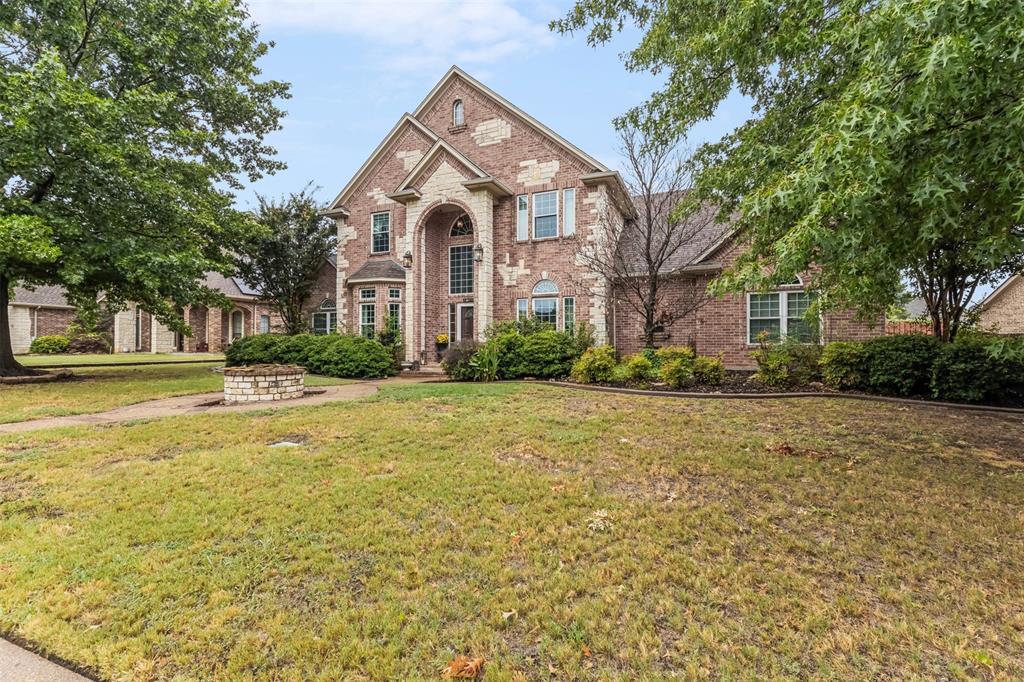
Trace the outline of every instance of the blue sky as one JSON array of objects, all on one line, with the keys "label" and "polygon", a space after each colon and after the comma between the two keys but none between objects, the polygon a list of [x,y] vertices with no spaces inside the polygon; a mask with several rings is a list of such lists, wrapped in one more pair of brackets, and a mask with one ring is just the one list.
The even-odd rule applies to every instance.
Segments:
[{"label": "blue sky", "polygon": [[[252,206],[256,192],[273,197],[301,189],[309,181],[321,187],[317,197],[324,201],[332,199],[404,112],[412,110],[452,64],[456,64],[610,167],[619,167],[613,118],[646,98],[660,83],[651,75],[626,72],[619,54],[636,44],[636,31],[625,34],[609,45],[591,49],[582,35],[562,36],[547,30],[548,21],[565,14],[572,2],[492,0],[408,0],[368,2],[359,0],[250,0],[250,10],[265,39],[277,43],[261,64],[266,77],[291,82],[292,98],[284,103],[283,129],[269,138],[288,169],[257,182],[237,196],[240,207]],[[748,117],[750,105],[738,96],[725,102],[714,119],[695,128],[687,142],[691,147],[723,135]]]}]

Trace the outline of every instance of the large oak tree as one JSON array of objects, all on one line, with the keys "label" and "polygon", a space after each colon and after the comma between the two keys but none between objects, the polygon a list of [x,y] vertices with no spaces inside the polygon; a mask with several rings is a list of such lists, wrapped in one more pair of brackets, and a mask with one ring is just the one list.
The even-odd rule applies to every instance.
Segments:
[{"label": "large oak tree", "polygon": [[6,316],[9,292],[16,283],[62,285],[74,302],[89,308],[100,293],[109,306],[134,300],[173,328],[185,330],[177,309],[184,304],[217,300],[201,283],[207,270],[229,271],[233,265],[229,248],[253,229],[252,221],[232,208],[232,189],[281,167],[263,138],[280,125],[276,99],[287,97],[287,85],[261,78],[256,62],[268,50],[239,0],[6,0],[0,4],[0,358],[0,375],[25,372],[13,359]]},{"label": "large oak tree", "polygon": [[581,0],[553,27],[564,32],[586,30],[591,44],[604,43],[629,22],[641,28],[642,40],[624,57],[628,68],[662,75],[665,86],[626,117],[656,136],[670,137],[711,116],[730,93],[738,91],[753,101],[753,117],[724,138],[699,150],[703,169],[696,184],[702,197],[722,207],[724,216],[738,210],[740,227],[752,247],[731,275],[718,280],[719,287],[754,289],[788,279],[817,262],[825,268],[816,279],[825,305],[852,304],[865,313],[881,313],[902,289],[901,282],[911,280],[927,302],[936,335],[953,339],[976,288],[1021,270],[1024,253],[1024,3],[1020,0],[685,0]]}]

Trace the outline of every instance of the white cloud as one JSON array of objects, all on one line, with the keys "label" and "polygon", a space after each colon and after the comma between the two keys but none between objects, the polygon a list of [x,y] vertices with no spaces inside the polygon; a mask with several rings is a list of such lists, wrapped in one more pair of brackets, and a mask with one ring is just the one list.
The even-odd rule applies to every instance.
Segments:
[{"label": "white cloud", "polygon": [[373,53],[370,61],[388,69],[436,72],[454,63],[474,67],[493,63],[552,44],[553,38],[548,29],[549,11],[535,10],[536,17],[516,6],[509,0],[393,0],[389,1],[343,0],[250,0],[249,5],[253,20],[266,29],[290,29],[343,35],[362,39]]}]

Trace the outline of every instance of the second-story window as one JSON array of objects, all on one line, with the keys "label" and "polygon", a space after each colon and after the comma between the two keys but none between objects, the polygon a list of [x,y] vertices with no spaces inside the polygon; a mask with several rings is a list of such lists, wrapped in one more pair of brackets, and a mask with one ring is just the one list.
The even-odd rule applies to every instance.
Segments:
[{"label": "second-story window", "polygon": [[464,125],[465,120],[464,117],[464,107],[461,99],[456,99],[453,104],[452,115],[452,125],[455,127]]},{"label": "second-story window", "polygon": [[385,253],[390,251],[390,213],[385,212],[372,214],[372,239],[371,252],[375,254],[380,253]]},{"label": "second-story window", "polygon": [[553,192],[534,193],[533,198],[533,239],[539,239],[557,237],[558,233],[558,192]]}]

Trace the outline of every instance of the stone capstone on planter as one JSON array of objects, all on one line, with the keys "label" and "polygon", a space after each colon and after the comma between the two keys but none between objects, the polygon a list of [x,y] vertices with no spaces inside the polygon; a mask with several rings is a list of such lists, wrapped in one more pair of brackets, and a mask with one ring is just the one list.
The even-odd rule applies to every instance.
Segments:
[{"label": "stone capstone on planter", "polygon": [[252,365],[239,367],[229,367],[224,369],[224,401],[228,403],[274,401],[293,399],[302,397],[304,393],[304,384],[305,368],[293,365]]}]

